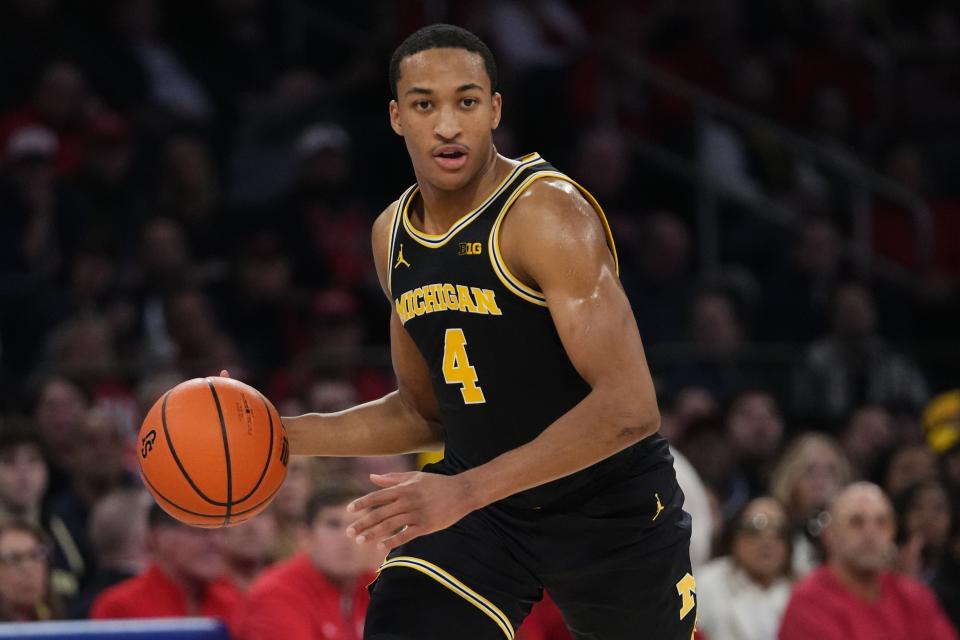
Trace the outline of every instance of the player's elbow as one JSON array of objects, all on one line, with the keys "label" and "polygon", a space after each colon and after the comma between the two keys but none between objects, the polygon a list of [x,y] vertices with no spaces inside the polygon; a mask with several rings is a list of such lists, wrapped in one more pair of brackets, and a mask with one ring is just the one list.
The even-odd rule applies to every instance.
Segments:
[{"label": "player's elbow", "polygon": [[628,446],[645,438],[657,432],[660,426],[660,415],[655,402],[651,403],[640,401],[635,396],[624,395],[616,410],[613,425],[616,440],[624,446]]}]

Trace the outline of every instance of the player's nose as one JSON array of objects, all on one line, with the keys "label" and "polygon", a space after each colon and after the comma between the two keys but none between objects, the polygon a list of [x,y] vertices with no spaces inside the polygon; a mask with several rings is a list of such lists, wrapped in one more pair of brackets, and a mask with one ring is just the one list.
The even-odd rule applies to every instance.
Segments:
[{"label": "player's nose", "polygon": [[454,140],[461,133],[462,129],[456,110],[451,108],[445,108],[440,110],[434,129],[435,135],[439,138],[448,141]]}]

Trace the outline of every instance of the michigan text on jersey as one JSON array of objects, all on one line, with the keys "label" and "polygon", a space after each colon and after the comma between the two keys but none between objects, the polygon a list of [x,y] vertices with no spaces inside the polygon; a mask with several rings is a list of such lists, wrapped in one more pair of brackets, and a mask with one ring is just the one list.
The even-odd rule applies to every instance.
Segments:
[{"label": "michigan text on jersey", "polygon": [[416,288],[402,294],[395,302],[397,313],[404,324],[411,318],[431,313],[445,311],[455,311],[486,315],[501,316],[502,312],[495,301],[495,292],[489,289],[444,283],[435,283]]}]

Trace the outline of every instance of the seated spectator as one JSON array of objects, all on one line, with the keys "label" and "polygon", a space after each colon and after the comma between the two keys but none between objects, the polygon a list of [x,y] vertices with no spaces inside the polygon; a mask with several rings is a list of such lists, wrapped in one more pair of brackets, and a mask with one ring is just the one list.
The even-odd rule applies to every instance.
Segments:
[{"label": "seated spectator", "polygon": [[923,443],[914,445],[902,446],[891,451],[884,466],[882,478],[883,482],[882,487],[889,496],[897,495],[905,491],[911,486],[928,481],[935,480],[938,476],[936,460],[930,449]]},{"label": "seated spectator", "polygon": [[892,573],[889,569],[894,547],[894,514],[889,500],[878,486],[860,481],[838,493],[830,509],[831,519],[824,537],[829,561],[797,584],[789,603],[778,636],[780,640],[854,640],[882,638],[890,640],[955,640],[959,637],[931,591],[914,579]]},{"label": "seated spectator", "polygon": [[746,478],[752,495],[759,495],[765,492],[769,482],[771,473],[783,441],[785,426],[778,403],[772,394],[762,389],[745,389],[735,395],[726,413],[725,422],[727,436],[732,445],[733,451]]},{"label": "seated spectator", "polygon": [[56,540],[69,536],[74,542],[70,544],[61,543],[69,566],[80,579],[80,588],[86,587],[86,582],[96,569],[96,558],[89,536],[89,519],[91,511],[98,501],[113,490],[130,484],[131,478],[125,467],[126,444],[125,435],[116,414],[98,406],[88,411],[74,436],[75,442],[70,464],[70,486],[51,498],[50,505],[51,518],[59,518],[62,522],[62,530],[53,530]]},{"label": "seated spectator", "polygon": [[240,609],[234,627],[240,640],[272,640],[277,637],[286,640],[359,640],[363,635],[363,625],[369,601],[367,586],[374,577],[372,572],[381,556],[374,545],[359,546],[344,533],[352,518],[347,511],[348,502],[365,494],[364,486],[345,479],[341,482],[329,482],[310,497],[299,534],[300,552],[292,558],[265,571],[251,586],[247,598],[249,605]]},{"label": "seated spectator", "polygon": [[106,590],[95,599],[90,610],[90,618],[97,619],[202,616],[230,620],[242,598],[239,589],[226,578],[220,531],[192,527],[181,523],[168,515],[154,503],[149,510],[147,542],[151,561],[146,570],[138,576],[125,580]]},{"label": "seated spectator", "polygon": [[226,528],[223,533],[224,555],[226,561],[228,578],[242,591],[247,591],[258,575],[273,562],[272,555],[276,526],[276,522],[272,511],[268,511],[241,523]]},{"label": "seated spectator", "polygon": [[760,497],[750,501],[739,517],[735,519],[727,537],[726,555],[707,564],[697,576],[698,612],[697,627],[706,640],[774,640],[789,598],[792,584],[790,564],[791,534],[783,507],[774,498]]},{"label": "seated spectator", "polygon": [[147,535],[147,514],[150,507],[150,497],[142,489],[126,488],[113,491],[97,502],[90,515],[89,535],[96,562],[96,568],[84,587],[67,609],[69,618],[87,618],[93,601],[102,592],[120,582],[134,577],[144,569],[147,561],[146,539]]},{"label": "seated spectator", "polygon": [[40,527],[51,537],[53,542],[48,550],[54,589],[59,596],[71,597],[76,594],[79,576],[82,571],[82,561],[77,553],[71,553],[78,545],[61,518],[55,515],[43,517],[43,498],[48,485],[49,471],[39,434],[23,425],[7,424],[0,432],[0,519],[14,518]]},{"label": "seated spectator", "polygon": [[69,474],[70,463],[77,441],[77,434],[91,403],[91,398],[77,382],[59,375],[50,375],[37,382],[31,410],[31,416],[44,445],[50,467],[49,495],[55,495],[70,485]]},{"label": "seated spectator", "polygon": [[49,549],[42,530],[35,525],[22,520],[13,519],[0,523],[0,621],[29,621],[57,619],[61,617],[62,610],[55,592],[52,587],[49,563]]},{"label": "seated spectator", "polygon": [[955,628],[960,629],[960,502],[958,502],[953,510],[954,516],[950,533],[946,547],[947,551],[931,582],[932,587]]},{"label": "seated spectator", "polygon": [[851,480],[850,466],[837,442],[828,436],[815,433],[807,433],[796,439],[785,451],[772,475],[771,484],[771,495],[786,507],[789,526],[793,532],[793,554],[792,567],[795,574],[802,577],[820,563],[821,559],[819,536],[829,519],[826,510],[831,499]]},{"label": "seated spectator", "polygon": [[314,479],[313,470],[318,458],[303,456],[292,456],[289,461],[286,478],[269,509],[272,513],[275,521],[275,532],[271,556],[274,561],[285,560],[297,552],[297,536],[306,510],[307,504],[314,487]]},{"label": "seated spectator", "polygon": [[844,451],[851,463],[854,475],[857,479],[874,480],[878,465],[887,454],[895,441],[895,433],[891,416],[882,406],[868,405],[856,410],[849,419],[840,437]]},{"label": "seated spectator", "polygon": [[858,406],[869,404],[920,409],[927,400],[927,383],[922,373],[912,360],[893,349],[880,337],[873,295],[866,287],[856,284],[847,284],[838,288],[834,295],[831,333],[811,344],[796,375],[794,397],[795,409],[809,420],[834,425]]},{"label": "seated spectator", "polygon": [[954,516],[949,496],[943,484],[937,479],[931,479],[913,485],[892,497],[897,521],[898,569],[903,573],[929,584],[938,571],[946,553],[952,521]]},{"label": "seated spectator", "polygon": [[923,411],[923,424],[928,445],[939,458],[939,465],[945,481],[951,490],[960,492],[960,389],[955,389],[935,396]]}]

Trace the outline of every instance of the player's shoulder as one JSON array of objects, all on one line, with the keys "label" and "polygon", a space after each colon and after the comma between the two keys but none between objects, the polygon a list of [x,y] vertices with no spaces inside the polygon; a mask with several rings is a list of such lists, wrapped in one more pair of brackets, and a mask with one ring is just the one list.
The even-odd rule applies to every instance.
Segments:
[{"label": "player's shoulder", "polygon": [[530,183],[517,198],[505,220],[506,235],[521,239],[525,243],[548,246],[575,241],[579,243],[596,243],[598,247],[606,246],[606,233],[599,212],[581,191],[571,180],[560,177],[545,176]]},{"label": "player's shoulder", "polygon": [[388,238],[400,198],[392,202],[378,214],[373,224],[372,232],[375,241],[380,238]]},{"label": "player's shoulder", "polygon": [[512,208],[511,215],[537,215],[541,220],[545,218],[559,221],[576,220],[582,217],[590,219],[596,219],[595,210],[577,186],[571,180],[556,176],[544,176],[531,182],[518,197]]}]

